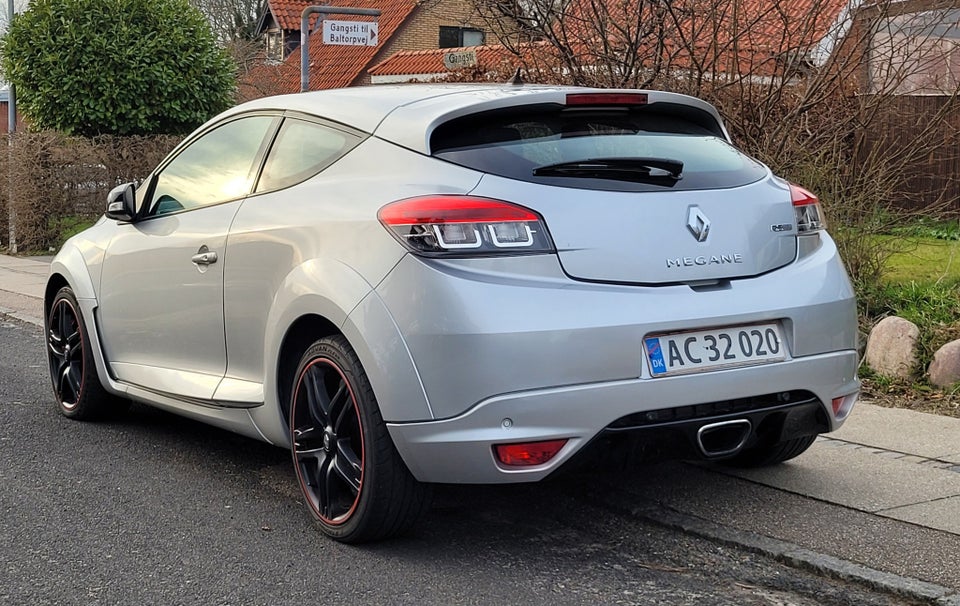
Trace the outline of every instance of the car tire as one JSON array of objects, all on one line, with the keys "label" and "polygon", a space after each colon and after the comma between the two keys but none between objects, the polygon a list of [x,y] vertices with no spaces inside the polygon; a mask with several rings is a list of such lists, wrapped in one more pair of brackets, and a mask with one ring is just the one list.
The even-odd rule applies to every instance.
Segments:
[{"label": "car tire", "polygon": [[58,291],[51,304],[46,323],[46,333],[48,364],[54,392],[58,402],[58,409],[63,416],[73,419],[86,421],[101,420],[119,415],[129,407],[129,401],[118,397],[106,391],[100,381],[90,345],[91,341],[75,296],[71,288],[66,286]]},{"label": "car tire", "polygon": [[309,510],[324,533],[341,543],[356,543],[384,539],[407,531],[415,524],[429,505],[430,487],[416,481],[401,459],[389,435],[371,385],[355,352],[343,336],[330,336],[317,341],[303,354],[296,373],[290,403],[290,430],[293,460],[299,485]]},{"label": "car tire", "polygon": [[817,435],[810,435],[766,445],[756,446],[742,451],[734,457],[723,462],[728,465],[738,467],[763,467],[778,464],[798,456],[807,450],[816,441]]}]

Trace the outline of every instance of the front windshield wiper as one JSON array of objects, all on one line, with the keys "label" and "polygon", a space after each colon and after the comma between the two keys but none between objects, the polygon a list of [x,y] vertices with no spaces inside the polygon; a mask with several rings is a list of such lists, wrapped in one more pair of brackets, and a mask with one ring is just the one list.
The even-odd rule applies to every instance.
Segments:
[{"label": "front windshield wiper", "polygon": [[654,182],[661,181],[676,181],[682,179],[683,162],[666,158],[599,158],[559,163],[539,167],[533,170],[533,176],[595,178],[629,181]]}]

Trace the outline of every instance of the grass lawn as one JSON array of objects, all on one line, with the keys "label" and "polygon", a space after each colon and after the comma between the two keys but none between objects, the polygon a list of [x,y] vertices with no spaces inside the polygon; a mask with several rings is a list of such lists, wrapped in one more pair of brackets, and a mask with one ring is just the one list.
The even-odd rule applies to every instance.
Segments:
[{"label": "grass lawn", "polygon": [[960,284],[960,240],[943,240],[926,237],[879,236],[888,239],[898,252],[893,254],[886,265],[883,276],[885,282],[889,284],[907,284],[914,282],[921,284],[945,283],[953,285]]},{"label": "grass lawn", "polygon": [[[955,231],[933,233],[929,231],[879,236],[896,251],[885,263],[881,288],[874,295],[879,306],[872,311],[901,316],[917,324],[921,331],[920,354],[924,363],[928,363],[934,352],[946,342],[960,337],[960,238]],[[879,377],[864,369],[863,376],[865,398],[877,404],[898,407],[951,416],[960,417],[960,389],[938,390],[923,381],[911,382],[898,382]]]}]

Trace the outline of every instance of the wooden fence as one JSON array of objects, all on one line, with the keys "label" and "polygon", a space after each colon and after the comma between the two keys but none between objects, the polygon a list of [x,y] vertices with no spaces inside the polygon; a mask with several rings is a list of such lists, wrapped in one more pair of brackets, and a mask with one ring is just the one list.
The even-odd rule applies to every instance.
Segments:
[{"label": "wooden fence", "polygon": [[903,174],[897,189],[900,193],[892,202],[897,206],[912,210],[930,209],[930,213],[960,215],[960,98],[944,96],[895,96],[885,100],[885,110],[878,118],[876,126],[863,134],[859,151],[861,159],[868,154],[877,153],[899,158],[910,157],[907,163],[895,169]]}]

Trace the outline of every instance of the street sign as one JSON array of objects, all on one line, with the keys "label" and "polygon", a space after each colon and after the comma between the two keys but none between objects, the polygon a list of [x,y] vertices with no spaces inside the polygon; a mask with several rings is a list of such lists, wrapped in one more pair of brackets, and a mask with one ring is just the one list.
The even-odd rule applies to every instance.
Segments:
[{"label": "street sign", "polygon": [[475,49],[466,51],[458,51],[445,53],[443,57],[444,66],[449,70],[454,70],[469,67],[477,66],[477,58]]},{"label": "street sign", "polygon": [[377,46],[379,42],[378,31],[378,22],[370,21],[355,21],[323,20],[323,43],[334,45],[367,46]]}]

